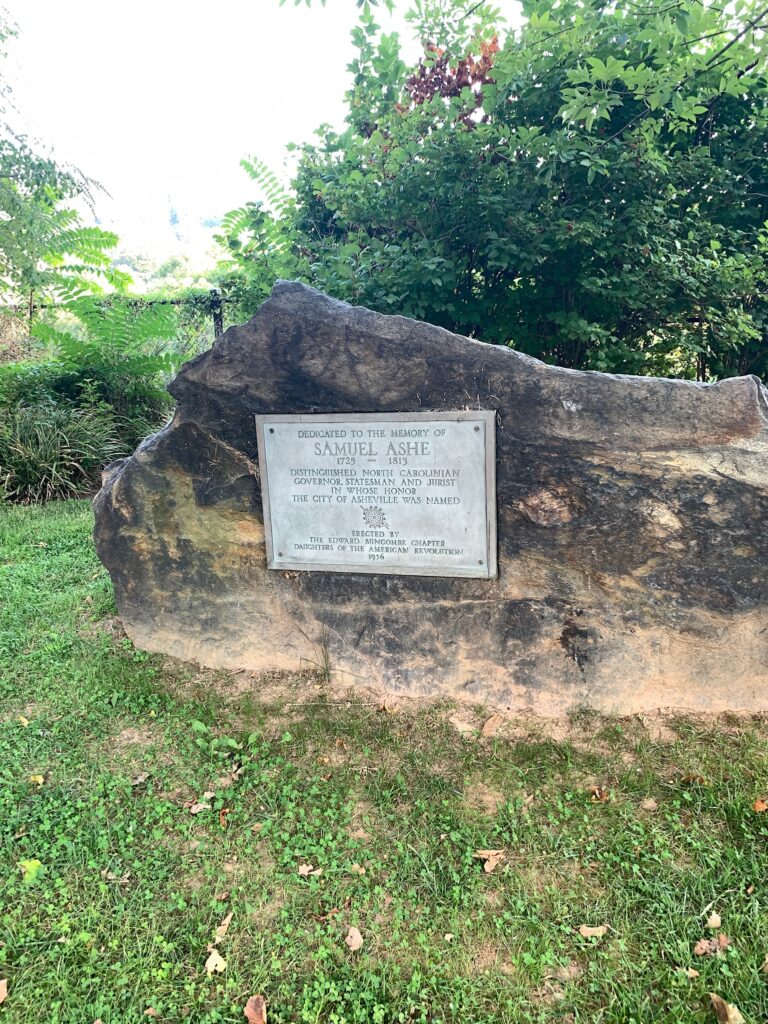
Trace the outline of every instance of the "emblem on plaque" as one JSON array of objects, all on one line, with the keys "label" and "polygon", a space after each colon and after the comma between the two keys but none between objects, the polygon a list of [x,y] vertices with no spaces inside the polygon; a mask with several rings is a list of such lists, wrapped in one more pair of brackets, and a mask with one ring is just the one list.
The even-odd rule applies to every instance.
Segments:
[{"label": "emblem on plaque", "polygon": [[379,528],[388,527],[388,525],[384,511],[379,507],[374,505],[362,509],[363,518],[366,526],[373,528]]}]

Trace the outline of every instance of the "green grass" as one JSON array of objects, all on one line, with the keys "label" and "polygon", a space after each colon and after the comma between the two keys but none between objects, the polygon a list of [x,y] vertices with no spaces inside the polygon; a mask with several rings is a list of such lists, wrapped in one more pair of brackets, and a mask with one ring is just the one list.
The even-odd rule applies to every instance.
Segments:
[{"label": "green grass", "polygon": [[[768,814],[755,813],[753,802],[768,792],[767,726],[762,720],[674,720],[663,743],[638,719],[610,720],[581,711],[567,728],[531,723],[505,739],[459,735],[449,721],[456,708],[400,701],[393,714],[366,692],[348,699],[318,674],[265,680],[265,690],[248,690],[241,677],[207,672],[138,651],[117,630],[110,584],[92,549],[87,503],[0,511],[0,974],[10,985],[0,1022],[138,1023],[152,1007],[163,1021],[242,1022],[248,996],[266,995],[270,1022],[714,1022],[706,993],[716,991],[754,1023],[768,1016],[768,977],[759,971],[768,950]],[[713,909],[732,943],[720,956],[693,955]],[[227,969],[209,978],[204,967],[216,928],[230,912],[233,919],[218,947]],[[474,850],[505,848],[506,860],[488,875]],[[350,925],[360,929],[364,946],[354,953],[343,942]],[[610,928],[601,940],[580,937],[581,924]],[[212,789],[210,808],[193,815],[188,805]],[[302,862],[323,869],[320,876],[299,877]],[[607,787],[608,800],[593,800],[594,786]],[[641,807],[652,796],[659,809]]]}]

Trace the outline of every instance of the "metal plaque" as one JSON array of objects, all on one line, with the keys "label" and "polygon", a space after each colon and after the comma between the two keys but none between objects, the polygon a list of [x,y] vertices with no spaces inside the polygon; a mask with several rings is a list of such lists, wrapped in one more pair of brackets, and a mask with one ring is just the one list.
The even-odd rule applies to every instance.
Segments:
[{"label": "metal plaque", "polygon": [[340,572],[493,578],[496,572],[495,411],[459,412],[302,415],[256,416],[268,568]]}]

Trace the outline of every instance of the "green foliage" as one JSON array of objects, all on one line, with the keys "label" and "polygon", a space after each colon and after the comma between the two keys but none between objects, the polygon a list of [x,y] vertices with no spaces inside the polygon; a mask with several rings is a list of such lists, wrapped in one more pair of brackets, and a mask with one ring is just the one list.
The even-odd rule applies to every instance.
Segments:
[{"label": "green foliage", "polygon": [[240,164],[264,198],[227,213],[222,220],[220,233],[215,236],[216,240],[226,251],[227,259],[220,264],[216,277],[231,311],[237,309],[241,320],[250,317],[268,295],[275,281],[281,278],[296,279],[304,275],[304,263],[298,251],[298,241],[290,225],[293,219],[293,199],[266,164],[257,159],[243,159]]},{"label": "green foliage", "polygon": [[117,297],[107,302],[83,297],[67,306],[71,324],[68,328],[47,323],[35,324],[34,335],[47,344],[54,358],[44,362],[0,365],[0,499],[28,502],[73,495],[94,487],[100,469],[115,457],[130,451],[141,439],[159,427],[172,405],[164,386],[164,376],[178,363],[178,354],[168,347],[175,335],[176,315],[171,305],[142,306],[138,310],[125,299]]},{"label": "green foliage", "polygon": [[721,7],[683,0],[610,5],[571,0],[525,2],[523,28],[504,36],[494,8],[445,0],[415,0],[409,15],[426,46],[418,68],[404,70],[395,38],[383,34],[366,8],[353,35],[358,49],[346,131],[320,130],[320,143],[304,147],[295,184],[296,200],[280,220],[281,237],[301,261],[302,276],[331,294],[387,312],[400,312],[570,367],[709,379],[746,373],[768,374],[768,8],[748,0]]},{"label": "green foliage", "polygon": [[133,306],[126,300],[103,301],[94,297],[83,297],[66,304],[65,310],[77,319],[79,329],[68,330],[54,324],[39,322],[33,326],[33,336],[47,345],[63,365],[72,368],[84,368],[107,371],[126,376],[150,376],[173,371],[177,361],[167,344],[176,335],[176,315],[172,305],[159,303]]},{"label": "green foliage", "polygon": [[93,489],[103,466],[128,450],[118,436],[118,426],[111,411],[91,395],[91,400],[80,407],[67,403],[39,402],[33,405],[19,404],[0,415],[0,499],[22,503],[41,502],[56,498],[67,498]]}]

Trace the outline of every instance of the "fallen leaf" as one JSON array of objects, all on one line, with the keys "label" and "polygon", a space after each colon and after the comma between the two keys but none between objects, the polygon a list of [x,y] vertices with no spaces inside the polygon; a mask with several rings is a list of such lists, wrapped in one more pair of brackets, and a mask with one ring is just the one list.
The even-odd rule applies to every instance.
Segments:
[{"label": "fallen leaf", "polygon": [[504,723],[504,718],[500,715],[493,715],[484,722],[481,731],[481,736],[485,738],[491,738],[497,735],[497,734]]},{"label": "fallen leaf", "polygon": [[768,953],[766,955],[763,962],[759,969],[762,974],[768,974]]},{"label": "fallen leaf", "polygon": [[758,813],[762,813],[768,810],[768,802],[761,798],[759,798],[754,802],[753,807],[754,811]]},{"label": "fallen leaf", "polygon": [[255,822],[250,826],[250,830],[254,833],[259,833],[263,829],[264,825],[262,822]]},{"label": "fallen leaf", "polygon": [[610,798],[610,791],[607,787],[601,786],[596,786],[591,788],[591,801],[602,803],[607,802]]},{"label": "fallen leaf", "polygon": [[231,890],[224,890],[220,893],[215,894],[215,900],[219,902],[226,902],[230,900],[231,894]]},{"label": "fallen leaf", "polygon": [[361,948],[363,944],[363,938],[359,930],[355,926],[350,926],[346,937],[345,938],[345,942],[351,951],[355,952]]},{"label": "fallen leaf", "polygon": [[141,772],[134,777],[131,781],[131,786],[134,787],[141,785],[146,782],[149,777],[150,772]]},{"label": "fallen leaf", "polygon": [[24,715],[18,715],[18,721],[22,727],[27,728],[29,725],[29,721]]},{"label": "fallen leaf", "polygon": [[298,873],[301,877],[318,876],[322,874],[322,868],[316,868],[311,864],[300,864],[298,868]]},{"label": "fallen leaf", "polygon": [[222,808],[219,812],[219,823],[221,828],[227,828],[227,816],[232,813],[232,808]]},{"label": "fallen leaf", "polygon": [[728,936],[721,932],[717,937],[700,939],[695,945],[693,951],[696,956],[706,956],[718,954],[727,948],[732,944]]},{"label": "fallen leaf", "polygon": [[207,809],[211,809],[211,805],[208,803],[202,801],[193,803],[188,806],[189,811],[192,815],[196,815]]},{"label": "fallen leaf", "polygon": [[736,1006],[728,1003],[718,995],[714,993],[709,993],[712,1008],[717,1018],[718,1024],[745,1024],[744,1018]]},{"label": "fallen leaf", "polygon": [[124,885],[128,883],[130,879],[130,873],[127,873],[121,876],[116,875],[107,869],[103,869],[100,873],[101,878],[106,881],[113,882],[117,882]]},{"label": "fallen leaf", "polygon": [[753,894],[755,890],[755,885],[753,884],[749,884],[751,885],[748,885],[745,891],[747,896],[748,895],[752,895]]},{"label": "fallen leaf", "polygon": [[452,715],[449,720],[450,724],[462,735],[467,735],[476,734],[478,730],[473,724],[467,722],[457,715]]},{"label": "fallen leaf", "polygon": [[642,801],[641,806],[642,809],[650,812],[654,812],[658,809],[658,805],[654,798],[647,798]]},{"label": "fallen leaf", "polygon": [[214,944],[216,944],[225,938],[230,924],[234,914],[230,911],[224,918],[215,930]]},{"label": "fallen leaf", "polygon": [[155,1018],[159,1018],[161,1015],[159,1011],[152,1007],[148,1007],[144,1012],[144,1016]]},{"label": "fallen leaf", "polygon": [[681,784],[685,784],[689,785],[694,784],[705,785],[707,784],[705,779],[702,775],[689,773],[684,776],[681,780]]},{"label": "fallen leaf", "polygon": [[240,778],[244,770],[243,766],[238,766],[231,772],[218,778],[214,784],[216,789],[217,790],[229,787]]},{"label": "fallen leaf", "polygon": [[0,979],[0,1005],[6,1000],[8,993],[8,983],[7,979]]},{"label": "fallen leaf", "polygon": [[475,850],[472,857],[484,860],[484,872],[490,873],[505,859],[506,853],[504,849],[491,849],[487,850]]},{"label": "fallen leaf", "polygon": [[209,976],[215,972],[222,973],[226,970],[226,960],[225,960],[214,947],[211,950],[205,964],[205,970]]},{"label": "fallen leaf", "polygon": [[262,994],[249,997],[243,1012],[249,1024],[267,1024],[267,1010],[266,999]]},{"label": "fallen leaf", "polygon": [[522,810],[527,812],[535,799],[535,794],[525,794],[523,799]]},{"label": "fallen leaf", "polygon": [[445,934],[444,935],[444,940],[448,942],[452,941],[454,937],[454,933],[447,933]]},{"label": "fallen leaf", "polygon": [[366,873],[366,869],[357,863],[353,863],[349,870],[351,874],[352,873],[363,877]]},{"label": "fallen leaf", "polygon": [[202,801],[209,801],[213,799],[216,795],[215,791],[207,790],[202,795]]},{"label": "fallen leaf", "polygon": [[716,930],[720,928],[722,923],[721,917],[717,913],[713,912],[708,919],[705,925],[706,928],[712,930]]},{"label": "fallen leaf", "polygon": [[39,788],[43,786],[45,779],[44,775],[40,774],[33,774],[28,777],[28,781],[30,784],[35,785]]},{"label": "fallen leaf", "polygon": [[593,927],[582,925],[578,929],[581,936],[585,938],[601,938],[607,933],[608,929],[606,925],[604,925]]},{"label": "fallen leaf", "polygon": [[700,972],[692,968],[677,967],[678,973],[683,973],[688,979],[694,979],[700,976]]}]

